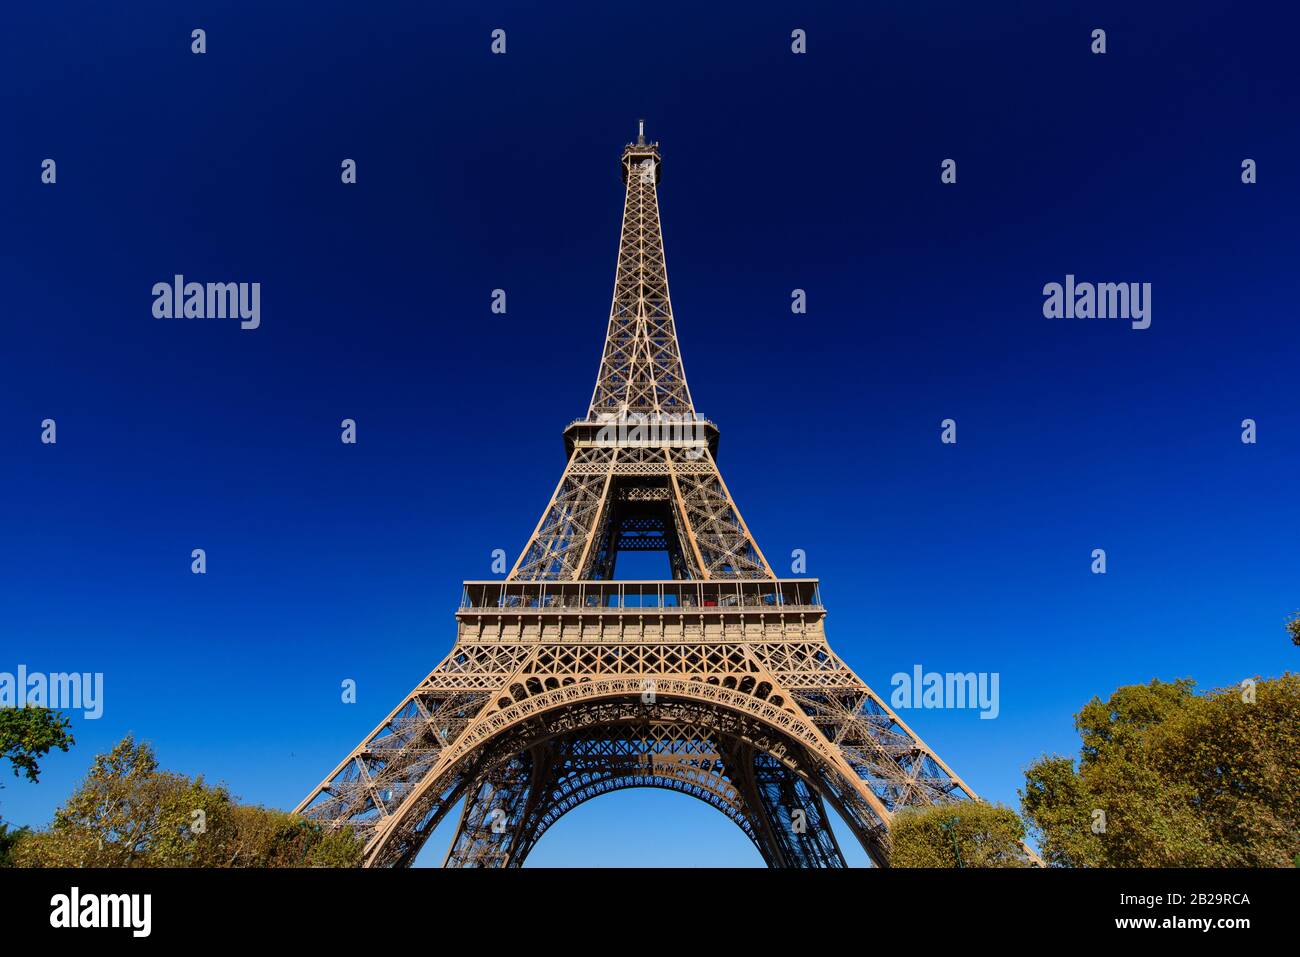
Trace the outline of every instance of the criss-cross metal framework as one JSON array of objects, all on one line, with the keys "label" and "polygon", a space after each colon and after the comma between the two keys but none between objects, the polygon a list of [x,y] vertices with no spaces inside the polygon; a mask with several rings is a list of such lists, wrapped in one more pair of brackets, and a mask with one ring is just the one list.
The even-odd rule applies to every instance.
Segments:
[{"label": "criss-cross metal framework", "polygon": [[[641,135],[621,155],[626,194],[613,298],[600,369],[587,415],[565,429],[566,469],[523,550],[505,580],[465,582],[452,652],[300,804],[297,811],[329,826],[353,828],[366,839],[366,866],[409,865],[434,829],[457,805],[462,809],[446,866],[519,866],[558,817],[590,799],[626,787],[656,787],[685,793],[718,809],[743,831],[771,867],[844,867],[844,860],[826,816],[831,805],[876,865],[888,865],[890,820],[899,807],[972,799],[973,792],[828,646],[817,580],[777,578],[751,535],[717,467],[717,428],[696,414],[685,378],[669,295],[657,196],[661,153]],[[620,551],[666,551],[672,579],[622,582],[614,577]]]}]

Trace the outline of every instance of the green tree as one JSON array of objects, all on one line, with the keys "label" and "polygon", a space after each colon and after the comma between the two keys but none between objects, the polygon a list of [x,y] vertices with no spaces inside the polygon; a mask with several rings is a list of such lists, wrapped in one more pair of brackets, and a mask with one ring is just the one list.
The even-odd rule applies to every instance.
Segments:
[{"label": "green tree", "polygon": [[[27,706],[20,709],[11,707],[0,708],[0,755],[9,760],[15,776],[24,775],[29,782],[38,782],[40,772],[39,761],[54,747],[66,752],[75,741],[68,731],[69,721],[62,714],[45,708]],[[30,833],[28,828],[11,829],[7,823],[0,821],[0,867],[12,866],[13,851],[19,842]]]},{"label": "green tree", "polygon": [[52,867],[237,867],[356,866],[361,860],[362,844],[351,832],[329,832],[300,817],[258,807],[238,804],[224,785],[208,786],[203,780],[160,769],[152,747],[127,736],[107,754],[97,756],[87,777],[56,814],[50,828],[21,836],[11,854],[17,866]]},{"label": "green tree", "polygon": [[977,800],[957,803],[903,810],[895,816],[891,829],[890,864],[896,867],[963,867],[996,868],[1033,866],[1024,848],[1025,826],[1013,809]]},{"label": "green tree", "polygon": [[1300,646],[1300,611],[1297,611],[1290,620],[1287,621],[1286,628],[1294,645]]},{"label": "green tree", "polygon": [[363,846],[353,833],[346,831],[326,831],[316,824],[298,816],[279,811],[250,806],[235,806],[234,811],[236,839],[228,848],[229,866],[284,867],[301,866],[324,867],[350,867],[359,865]]},{"label": "green tree", "polygon": [[62,714],[45,708],[27,706],[22,708],[0,707],[0,755],[9,760],[15,775],[24,774],[29,782],[37,782],[40,770],[38,762],[54,747],[66,752],[75,741],[68,731],[69,721]]},{"label": "green tree", "polygon": [[1021,805],[1046,861],[1061,866],[1159,867],[1168,866],[1289,866],[1300,849],[1300,675],[1290,675],[1197,695],[1190,680],[1121,687],[1105,702],[1093,698],[1075,717],[1082,744],[1078,763],[1066,757],[1046,756],[1027,769]]},{"label": "green tree", "polygon": [[23,827],[12,830],[7,823],[0,822],[0,867],[9,867],[13,866],[12,854],[19,841],[30,833],[30,829]]},{"label": "green tree", "polygon": [[1023,814],[1038,838],[1039,851],[1045,862],[1063,867],[1103,866],[1105,861],[1100,840],[1090,829],[1094,820],[1093,811],[1099,806],[1069,757],[1043,757],[1026,771],[1026,788],[1021,793]]}]

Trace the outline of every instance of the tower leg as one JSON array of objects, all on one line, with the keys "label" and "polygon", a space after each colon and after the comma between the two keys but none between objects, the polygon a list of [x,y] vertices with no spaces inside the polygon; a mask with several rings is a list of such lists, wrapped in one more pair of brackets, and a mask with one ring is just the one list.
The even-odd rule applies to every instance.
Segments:
[{"label": "tower leg", "polygon": [[444,867],[510,867],[530,794],[533,790],[536,764],[532,752],[524,752],[488,768],[479,775],[467,793],[456,835],[444,861]]},{"label": "tower leg", "polygon": [[760,849],[769,867],[804,868],[843,868],[847,866],[831,829],[821,796],[797,775],[779,761],[745,743],[739,743],[733,755],[733,776],[762,838]]}]

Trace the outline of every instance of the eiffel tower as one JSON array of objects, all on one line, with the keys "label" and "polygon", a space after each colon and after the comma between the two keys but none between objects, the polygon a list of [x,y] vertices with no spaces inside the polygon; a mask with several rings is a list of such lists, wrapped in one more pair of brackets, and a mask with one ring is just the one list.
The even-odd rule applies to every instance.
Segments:
[{"label": "eiffel tower", "polygon": [[[521,866],[546,830],[573,807],[624,787],[656,787],[686,794],[712,805],[740,828],[771,867],[845,867],[845,861],[827,816],[831,805],[877,867],[889,865],[889,824],[899,808],[975,798],[972,790],[829,648],[817,579],[777,577],[743,519],[717,465],[718,429],[696,413],[682,365],[669,294],[657,195],[661,164],[658,143],[646,143],[643,122],[637,140],[621,152],[626,191],[613,297],[600,367],[588,413],[563,431],[567,465],[525,548],[504,580],[464,582],[453,649],[296,809],[331,828],[351,827],[365,838],[365,866],[409,866],[442,819],[459,804],[462,812],[444,866]],[[654,581],[616,580],[617,558],[622,551],[666,551],[673,578]]]}]

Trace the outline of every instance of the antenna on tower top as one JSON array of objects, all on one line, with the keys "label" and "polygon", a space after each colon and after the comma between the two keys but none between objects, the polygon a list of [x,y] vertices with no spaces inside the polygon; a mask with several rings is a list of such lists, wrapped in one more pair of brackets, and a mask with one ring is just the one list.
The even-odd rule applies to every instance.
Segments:
[{"label": "antenna on tower top", "polygon": [[638,121],[639,127],[637,143],[638,146],[645,146],[644,127],[645,122],[643,118]]}]

